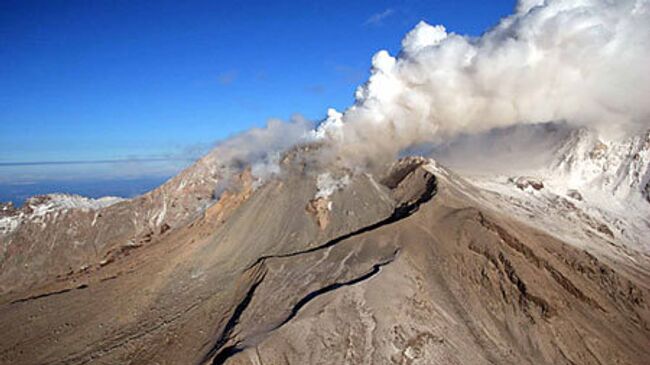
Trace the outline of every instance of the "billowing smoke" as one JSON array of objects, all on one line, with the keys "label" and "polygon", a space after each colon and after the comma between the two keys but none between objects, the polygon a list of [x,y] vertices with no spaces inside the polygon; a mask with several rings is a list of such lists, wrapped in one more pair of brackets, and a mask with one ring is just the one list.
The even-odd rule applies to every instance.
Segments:
[{"label": "billowing smoke", "polygon": [[301,116],[296,115],[288,122],[276,119],[269,120],[266,126],[261,128],[253,128],[229,138],[217,144],[211,155],[221,161],[230,164],[234,167],[252,165],[252,170],[259,170],[261,175],[265,169],[276,169],[276,167],[262,165],[273,165],[280,153],[300,142],[304,141],[308,131],[313,129],[314,124]]},{"label": "billowing smoke", "polygon": [[203,158],[201,163],[219,168],[221,177],[219,185],[215,189],[215,195],[219,195],[231,185],[231,178],[246,168],[250,167],[253,176],[261,182],[271,176],[280,172],[279,161],[282,153],[293,146],[307,141],[309,137],[309,132],[313,131],[314,123],[296,114],[288,123],[274,118],[269,120],[266,126],[261,128],[253,128],[220,142],[216,146],[208,155]]},{"label": "billowing smoke", "polygon": [[422,143],[441,141],[462,134],[480,133],[495,128],[552,121],[566,121],[569,125],[593,128],[610,137],[650,127],[650,5],[648,0],[520,0],[514,14],[501,20],[496,27],[476,38],[449,33],[443,26],[434,26],[421,22],[403,38],[401,53],[395,57],[383,50],[374,55],[370,79],[356,91],[356,103],[342,114],[330,109],[327,118],[314,133],[315,137],[332,142],[337,154],[357,161],[393,157],[403,150]]}]

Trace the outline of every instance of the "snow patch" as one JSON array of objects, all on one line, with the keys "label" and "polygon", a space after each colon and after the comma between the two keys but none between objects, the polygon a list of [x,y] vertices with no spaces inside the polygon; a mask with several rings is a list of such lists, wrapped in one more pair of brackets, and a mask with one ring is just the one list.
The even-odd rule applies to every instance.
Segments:
[{"label": "snow patch", "polygon": [[32,211],[31,216],[36,217],[44,215],[51,212],[69,209],[79,209],[87,211],[92,210],[96,210],[104,208],[123,201],[126,199],[115,197],[104,197],[97,199],[89,198],[77,195],[65,194],[48,194],[48,195],[33,197],[27,200],[25,204]]},{"label": "snow patch", "polygon": [[11,217],[6,217],[0,218],[0,235],[7,234],[15,230],[19,225],[20,220],[17,216],[13,216]]},{"label": "snow patch", "polygon": [[85,212],[98,210],[120,202],[125,201],[125,199],[117,197],[103,197],[98,199],[94,199],[72,194],[48,194],[29,198],[21,208],[13,215],[0,218],[0,235],[6,235],[16,230],[23,222],[27,221],[39,224],[43,230],[47,224],[46,220],[51,217],[53,222],[61,215],[65,215],[71,210],[80,210]]},{"label": "snow patch", "polygon": [[557,185],[562,185],[569,189],[577,190],[583,193],[587,192],[595,202],[605,206],[611,206],[612,200],[623,201],[636,201],[643,197],[644,189],[650,178],[650,131],[619,141],[601,141],[594,132],[585,129],[581,129],[573,133],[562,147],[556,152],[557,158],[547,171],[548,178]]},{"label": "snow patch", "polygon": [[[566,184],[546,180],[543,189],[537,190],[530,188],[522,189],[513,184],[511,179],[504,176],[482,176],[469,178],[471,182],[485,192],[481,198],[495,208],[508,214],[516,216],[535,227],[544,229],[548,233],[579,248],[587,248],[608,255],[614,253],[627,255],[628,249],[637,250],[641,252],[650,252],[650,244],[647,240],[650,224],[650,205],[640,200],[627,199],[623,200],[616,199],[611,195],[607,198],[602,194],[586,189],[579,190],[573,189],[567,190]],[[611,246],[620,248],[612,251]]]}]

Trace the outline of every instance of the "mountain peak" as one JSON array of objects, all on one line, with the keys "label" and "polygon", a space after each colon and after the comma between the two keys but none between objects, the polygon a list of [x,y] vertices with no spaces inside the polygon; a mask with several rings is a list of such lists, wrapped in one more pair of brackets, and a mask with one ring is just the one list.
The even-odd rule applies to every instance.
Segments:
[{"label": "mountain peak", "polygon": [[555,153],[555,159],[548,172],[559,182],[564,182],[569,189],[596,190],[608,193],[621,199],[634,198],[640,195],[647,199],[647,188],[650,177],[650,131],[620,140],[604,142],[598,138],[595,132],[585,129],[579,129],[573,133]]}]

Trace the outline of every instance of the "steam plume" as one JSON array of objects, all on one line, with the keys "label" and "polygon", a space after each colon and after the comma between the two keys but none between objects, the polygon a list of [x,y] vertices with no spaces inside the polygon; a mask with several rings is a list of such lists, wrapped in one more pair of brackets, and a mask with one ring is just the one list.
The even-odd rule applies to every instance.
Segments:
[{"label": "steam plume", "polygon": [[349,159],[372,159],[393,157],[401,151],[416,144],[437,141],[463,133],[475,133],[520,124],[553,121],[565,121],[571,125],[592,128],[610,136],[624,134],[650,126],[650,6],[648,0],[520,0],[514,14],[501,20],[497,26],[476,38],[449,33],[442,25],[434,26],[421,22],[403,38],[401,54],[394,57],[382,50],[373,56],[371,75],[368,81],[356,90],[356,103],[342,114],[330,109],[327,118],[313,134],[318,138],[330,141],[338,153]]},{"label": "steam plume", "polygon": [[219,184],[214,191],[218,195],[230,186],[232,176],[250,165],[252,175],[261,181],[265,180],[269,177],[280,172],[279,160],[282,153],[297,144],[304,143],[315,124],[296,114],[290,121],[286,122],[276,119],[269,120],[266,126],[261,128],[253,128],[220,142],[216,146],[201,162],[208,166],[220,166],[222,176]]}]

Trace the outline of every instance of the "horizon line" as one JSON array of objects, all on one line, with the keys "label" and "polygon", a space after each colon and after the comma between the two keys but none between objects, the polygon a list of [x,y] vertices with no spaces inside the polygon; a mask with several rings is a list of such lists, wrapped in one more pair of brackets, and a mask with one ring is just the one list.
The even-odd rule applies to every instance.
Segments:
[{"label": "horizon line", "polygon": [[198,159],[184,158],[173,158],[165,158],[121,159],[88,160],[53,161],[38,161],[16,162],[0,162],[0,167],[30,166],[49,165],[73,165],[96,164],[124,163],[135,162],[152,162],[175,161],[195,161]]}]

